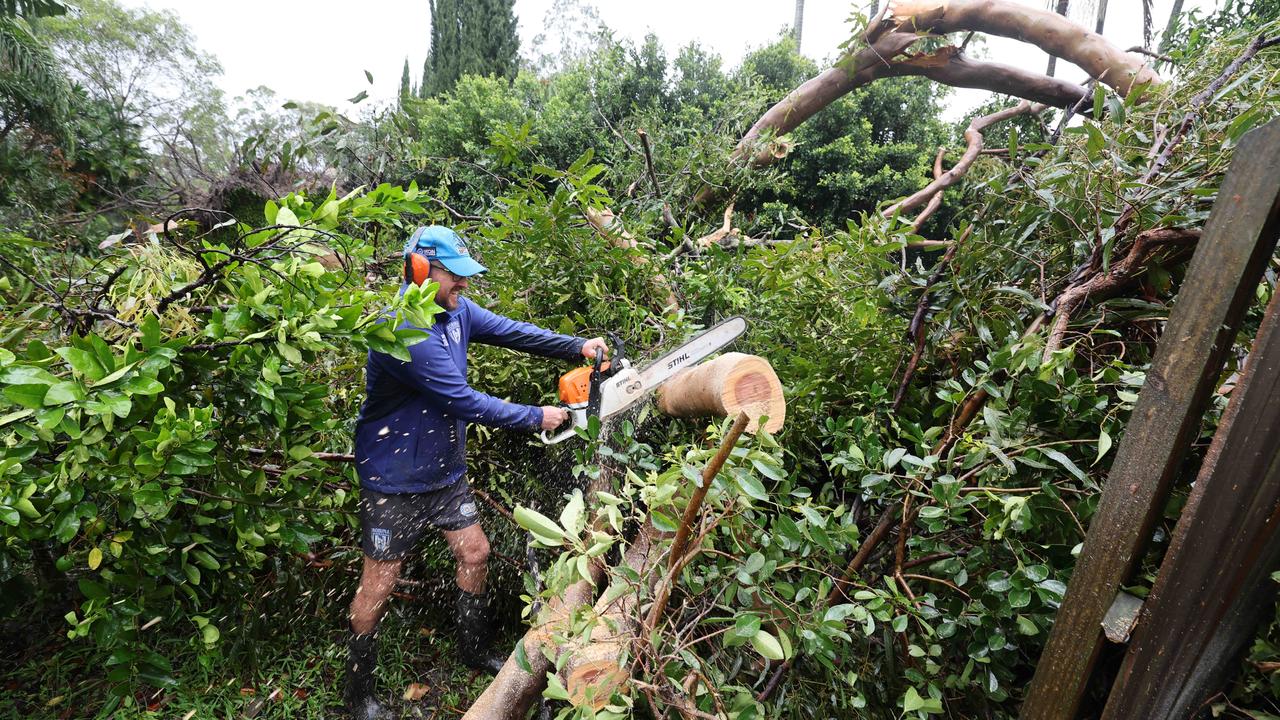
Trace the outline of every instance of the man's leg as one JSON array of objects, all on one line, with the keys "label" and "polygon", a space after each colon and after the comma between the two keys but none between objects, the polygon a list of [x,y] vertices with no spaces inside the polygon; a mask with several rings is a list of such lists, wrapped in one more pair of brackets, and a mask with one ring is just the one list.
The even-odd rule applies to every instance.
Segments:
[{"label": "man's leg", "polygon": [[474,595],[484,595],[486,587],[487,562],[491,547],[481,525],[477,523],[461,529],[442,532],[457,562],[456,577],[457,584],[461,590]]},{"label": "man's leg", "polygon": [[494,654],[491,649],[495,630],[486,590],[487,562],[491,547],[480,524],[476,523],[457,530],[448,530],[443,533],[457,562],[456,582],[459,588],[457,607],[457,639],[459,655],[464,664],[474,669],[496,674],[503,664],[506,656]]},{"label": "man's leg", "polygon": [[360,582],[350,608],[350,622],[352,630],[357,634],[373,633],[386,607],[386,602],[393,590],[403,562],[399,559],[391,560],[378,560],[365,555]]},{"label": "man's leg", "polygon": [[380,720],[390,716],[377,700],[374,671],[377,661],[377,628],[399,575],[404,557],[420,537],[423,525],[420,519],[421,497],[412,495],[386,495],[362,489],[360,501],[361,525],[361,541],[364,552],[360,581],[351,605],[349,617],[351,630],[344,699],[351,714],[359,720]]}]

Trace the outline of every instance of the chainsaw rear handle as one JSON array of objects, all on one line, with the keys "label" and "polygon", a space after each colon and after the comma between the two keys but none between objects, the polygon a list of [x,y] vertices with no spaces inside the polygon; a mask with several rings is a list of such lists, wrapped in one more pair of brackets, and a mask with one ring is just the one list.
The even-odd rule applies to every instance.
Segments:
[{"label": "chainsaw rear handle", "polygon": [[541,440],[546,444],[556,444],[575,436],[577,427],[586,427],[588,415],[587,408],[583,406],[577,408],[561,405],[569,414],[570,421],[567,428],[553,435],[549,431],[543,430],[540,435]]}]

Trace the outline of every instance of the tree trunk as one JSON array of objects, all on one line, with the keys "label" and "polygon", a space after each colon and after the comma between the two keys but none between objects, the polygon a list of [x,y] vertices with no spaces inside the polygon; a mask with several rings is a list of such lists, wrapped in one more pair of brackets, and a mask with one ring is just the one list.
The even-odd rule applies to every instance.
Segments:
[{"label": "tree trunk", "polygon": [[801,48],[804,8],[804,4],[805,0],[796,0],[795,5],[795,18],[793,28],[793,34],[796,46],[796,52],[799,53]]},{"label": "tree trunk", "polygon": [[743,411],[749,417],[748,431],[753,432],[761,428],[771,433],[777,432],[783,425],[785,418],[785,402],[781,385],[774,371],[767,361],[757,356],[738,353],[727,353],[716,359],[681,372],[658,389],[658,407],[665,414],[677,417],[731,417]]},{"label": "tree trunk", "polygon": [[[1096,21],[1094,33],[1102,36],[1104,27],[1108,4],[1108,0],[1098,0],[1098,4],[1096,14]],[[1146,36],[1144,33],[1144,39]]]},{"label": "tree trunk", "polygon": [[[1057,0],[1057,4],[1054,11],[1059,15],[1066,17],[1068,13],[1070,0]],[[1050,52],[1046,72],[1047,76],[1051,77],[1055,76],[1057,56]]]},{"label": "tree trunk", "polygon": [[1183,0],[1174,0],[1166,26],[1166,28],[1162,36],[1158,52],[1162,53],[1166,53],[1173,34],[1177,26],[1178,19],[1181,14],[1183,5]]}]

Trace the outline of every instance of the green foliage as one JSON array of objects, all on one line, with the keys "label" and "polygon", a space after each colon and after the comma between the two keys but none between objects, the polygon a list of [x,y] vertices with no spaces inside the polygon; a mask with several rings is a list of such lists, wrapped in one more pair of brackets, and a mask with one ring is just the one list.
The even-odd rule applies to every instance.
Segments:
[{"label": "green foliage", "polygon": [[[22,323],[28,335],[0,353],[0,454],[0,515],[4,568],[20,568],[38,546],[56,547],[59,567],[77,590],[77,608],[66,616],[69,638],[88,638],[109,659],[107,677],[123,694],[138,679],[160,688],[174,685],[167,660],[148,649],[142,627],[192,618],[193,650],[217,658],[222,636],[258,613],[253,599],[263,566],[296,567],[296,557],[347,524],[350,476],[312,458],[316,452],[342,446],[355,401],[350,387],[333,388],[330,378],[357,373],[366,347],[407,357],[404,345],[421,336],[379,321],[386,305],[427,325],[437,308],[427,294],[370,290],[349,263],[369,261],[374,249],[359,237],[378,228],[396,229],[400,213],[421,212],[417,191],[386,187],[316,200],[293,194],[266,209],[270,227],[258,229],[232,223],[211,233],[175,240],[167,263],[147,264],[153,247],[127,248],[104,264],[69,261],[85,282],[61,279],[62,306],[55,311],[34,299],[26,270],[10,278],[9,307],[27,308]],[[94,331],[62,337],[55,329],[79,310],[109,306],[113,322]],[[110,300],[114,282],[130,287],[122,301]],[[331,269],[317,259],[325,255],[345,264]]]}]

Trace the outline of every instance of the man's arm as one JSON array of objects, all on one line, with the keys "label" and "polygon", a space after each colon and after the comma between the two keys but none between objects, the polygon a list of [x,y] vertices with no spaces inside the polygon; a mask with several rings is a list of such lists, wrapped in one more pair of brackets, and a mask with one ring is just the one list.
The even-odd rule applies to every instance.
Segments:
[{"label": "man's arm", "polygon": [[432,337],[407,347],[413,362],[403,362],[381,353],[373,354],[392,376],[427,396],[432,404],[445,413],[468,422],[475,422],[491,426],[535,430],[543,427],[543,408],[511,403],[475,390],[470,387],[446,350],[436,338]]},{"label": "man's arm", "polygon": [[471,340],[545,356],[567,360],[574,360],[582,357],[583,347],[587,340],[551,332],[526,322],[517,321],[494,313],[472,303],[470,315],[471,329]]}]

